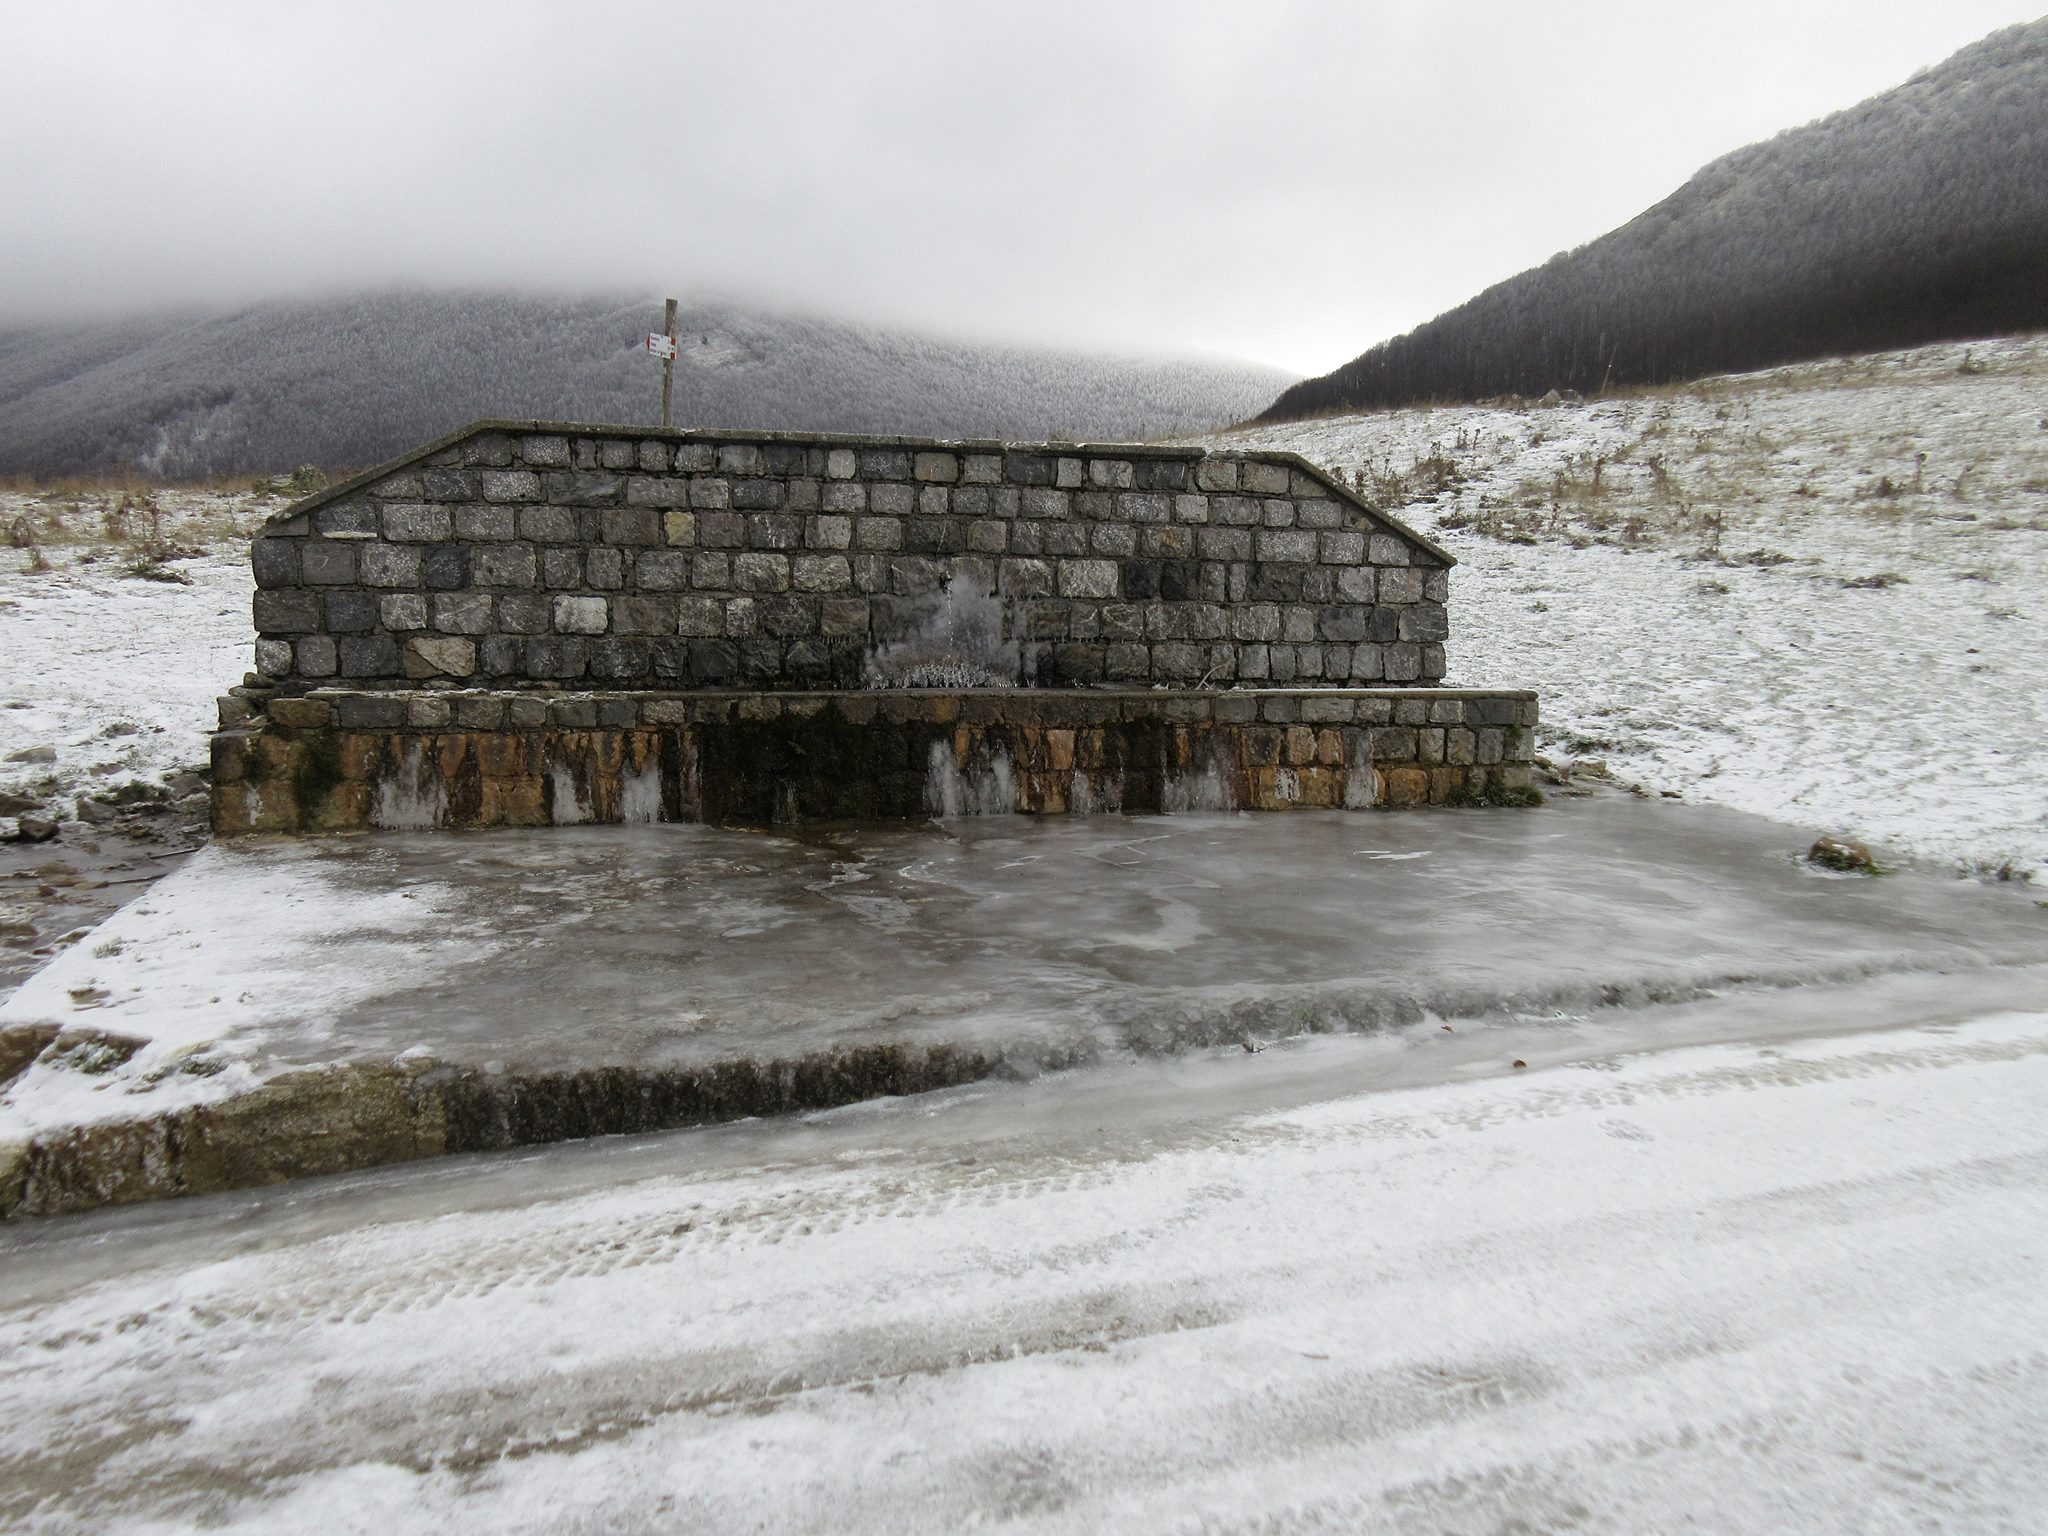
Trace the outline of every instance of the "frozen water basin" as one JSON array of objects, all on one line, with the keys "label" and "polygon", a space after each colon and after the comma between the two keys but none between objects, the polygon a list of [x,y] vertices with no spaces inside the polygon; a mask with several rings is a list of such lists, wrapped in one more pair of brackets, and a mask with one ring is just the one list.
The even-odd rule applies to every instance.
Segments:
[{"label": "frozen water basin", "polygon": [[[1605,1005],[1684,1001],[1731,989],[2048,961],[2048,915],[2015,893],[1910,871],[1876,879],[1823,877],[1801,863],[1802,833],[1752,817],[1613,794],[1532,811],[986,819],[766,833],[689,825],[246,842],[210,847],[0,1004],[0,1030],[63,1032],[0,1098],[0,1145],[24,1146],[80,1126],[203,1110],[295,1073],[348,1065],[400,1071],[450,1098],[430,1136],[285,1172],[796,1108],[999,1074],[1301,1035],[1492,1015],[1564,1021]],[[805,1064],[834,1063],[826,1079],[796,1083]]]}]

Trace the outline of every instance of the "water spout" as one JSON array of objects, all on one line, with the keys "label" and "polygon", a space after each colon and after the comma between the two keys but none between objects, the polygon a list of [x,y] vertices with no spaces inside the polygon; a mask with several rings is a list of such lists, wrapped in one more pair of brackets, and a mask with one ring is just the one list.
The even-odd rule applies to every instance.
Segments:
[{"label": "water spout", "polygon": [[967,576],[954,576],[917,628],[903,639],[877,648],[867,656],[863,670],[870,688],[980,688],[1017,686],[1026,673],[1025,660],[1015,636],[1006,638],[1007,605],[995,595],[983,591]]}]

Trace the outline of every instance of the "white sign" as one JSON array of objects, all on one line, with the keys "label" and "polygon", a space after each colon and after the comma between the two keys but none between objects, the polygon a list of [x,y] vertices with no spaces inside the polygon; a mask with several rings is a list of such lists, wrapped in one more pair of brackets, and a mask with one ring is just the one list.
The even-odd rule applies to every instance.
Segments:
[{"label": "white sign", "polygon": [[645,343],[646,350],[665,360],[672,360],[678,355],[678,346],[674,337],[658,333],[648,333]]}]

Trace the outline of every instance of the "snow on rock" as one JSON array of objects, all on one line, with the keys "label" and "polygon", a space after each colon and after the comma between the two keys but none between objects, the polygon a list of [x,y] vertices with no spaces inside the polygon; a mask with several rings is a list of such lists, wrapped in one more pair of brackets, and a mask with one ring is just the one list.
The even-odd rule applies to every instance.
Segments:
[{"label": "snow on rock", "polygon": [[2028,874],[2048,867],[2048,355],[2048,335],[1806,364],[1595,402],[1416,409],[1248,429],[1207,440],[1217,446],[1293,450],[1335,472],[1369,499],[1443,541],[1462,562],[1452,577],[1451,685],[1532,685],[1543,691],[1541,747],[1554,755],[1597,757],[1639,783],[1783,819],[1832,826],[1901,854],[1987,873]]}]

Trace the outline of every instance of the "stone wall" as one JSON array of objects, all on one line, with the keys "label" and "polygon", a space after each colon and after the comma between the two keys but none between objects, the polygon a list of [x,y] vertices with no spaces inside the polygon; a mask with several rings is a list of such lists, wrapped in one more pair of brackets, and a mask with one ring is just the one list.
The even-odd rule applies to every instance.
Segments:
[{"label": "stone wall", "polygon": [[320,687],[651,688],[862,687],[879,655],[930,634],[951,594],[996,602],[1014,683],[1430,685],[1443,677],[1449,555],[1292,455],[1207,453],[1189,448],[1007,444],[486,422],[287,510],[254,541],[258,672],[289,693]]},{"label": "stone wall", "polygon": [[1039,814],[1532,803],[1531,758],[1538,703],[1533,692],[1439,690],[1046,690],[693,693],[321,689],[269,697],[258,714],[238,695],[213,742],[214,826],[221,834],[678,821],[761,823],[1022,812]]}]

